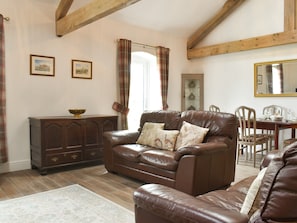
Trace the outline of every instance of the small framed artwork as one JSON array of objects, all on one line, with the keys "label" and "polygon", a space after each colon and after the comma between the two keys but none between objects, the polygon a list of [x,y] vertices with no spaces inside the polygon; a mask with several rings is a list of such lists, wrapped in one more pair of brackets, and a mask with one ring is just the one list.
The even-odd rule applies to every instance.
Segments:
[{"label": "small framed artwork", "polygon": [[36,55],[32,55],[31,53],[30,58],[30,74],[33,75],[51,76],[55,76],[55,57]]},{"label": "small framed artwork", "polygon": [[258,85],[262,85],[262,81],[264,80],[262,80],[263,76],[261,75],[257,75],[257,81]]},{"label": "small framed artwork", "polygon": [[93,79],[92,78],[92,62],[90,61],[76,60],[72,60],[72,78]]}]

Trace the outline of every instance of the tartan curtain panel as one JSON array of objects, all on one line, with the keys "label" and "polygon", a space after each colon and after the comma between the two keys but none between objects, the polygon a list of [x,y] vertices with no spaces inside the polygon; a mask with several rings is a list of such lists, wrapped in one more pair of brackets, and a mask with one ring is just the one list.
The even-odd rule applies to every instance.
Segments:
[{"label": "tartan curtain panel", "polygon": [[4,47],[5,49],[4,40],[4,28],[3,19],[4,21],[3,15],[0,14],[0,163],[4,163],[7,162],[8,158],[7,153],[7,149],[6,128],[6,102],[5,83],[5,54]]},{"label": "tartan curtain panel", "polygon": [[117,54],[118,58],[117,60],[118,66],[119,84],[120,104],[119,102],[121,108],[119,112],[120,112],[121,122],[122,129],[128,129],[127,116],[129,110],[128,108],[130,89],[130,76],[131,54],[131,40],[121,39],[118,41]]},{"label": "tartan curtain panel", "polygon": [[158,46],[157,49],[157,64],[159,68],[160,75],[161,87],[162,104],[163,110],[167,110],[168,108],[167,100],[168,90],[168,83],[169,65],[169,49],[164,47]]}]

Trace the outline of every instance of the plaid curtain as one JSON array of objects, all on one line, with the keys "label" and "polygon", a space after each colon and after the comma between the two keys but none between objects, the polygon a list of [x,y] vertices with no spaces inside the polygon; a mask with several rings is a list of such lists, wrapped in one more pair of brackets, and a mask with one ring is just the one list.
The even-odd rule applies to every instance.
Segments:
[{"label": "plaid curtain", "polygon": [[118,42],[117,53],[118,57],[117,61],[118,65],[119,85],[120,101],[119,105],[120,104],[122,108],[120,112],[121,122],[122,129],[128,129],[127,116],[129,110],[128,107],[129,100],[130,86],[130,76],[131,54],[131,42],[130,40],[120,39]]},{"label": "plaid curtain", "polygon": [[170,49],[159,46],[158,48],[157,46],[157,63],[159,68],[161,85],[161,90],[162,102],[163,110],[167,110],[168,108],[167,100],[168,90],[168,82],[169,64],[169,50]]},{"label": "plaid curtain", "polygon": [[5,48],[4,41],[4,28],[3,19],[4,21],[3,15],[0,14],[0,163],[2,163],[7,162],[8,158],[7,154],[7,150],[6,129],[6,102],[5,83],[5,57],[4,46]]}]

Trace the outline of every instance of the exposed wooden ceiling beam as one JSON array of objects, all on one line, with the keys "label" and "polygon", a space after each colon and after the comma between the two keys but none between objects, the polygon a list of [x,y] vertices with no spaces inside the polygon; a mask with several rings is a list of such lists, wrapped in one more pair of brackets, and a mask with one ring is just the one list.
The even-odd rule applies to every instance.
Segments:
[{"label": "exposed wooden ceiling beam", "polygon": [[229,53],[249,50],[262,48],[282,45],[294,43],[297,43],[297,30],[292,30],[294,31],[290,31],[272,34],[258,37],[250,38],[242,40],[235,41],[219,44],[208,46],[197,48],[187,50],[187,55],[188,59],[200,58],[203,57]]},{"label": "exposed wooden ceiling beam", "polygon": [[[130,5],[141,0],[93,0],[93,1],[66,16],[56,20],[56,36],[62,36],[88,24],[108,15],[114,12]],[[67,6],[61,6],[60,10],[65,13]],[[68,0],[64,4],[70,3]],[[62,14],[61,12],[56,13]]]},{"label": "exposed wooden ceiling beam", "polygon": [[297,0],[284,0],[285,5],[284,6],[284,32],[277,33],[268,35],[241,40],[224,43],[201,47],[199,48],[188,49],[187,54],[188,59],[192,59],[216,55],[249,50],[282,45],[288,44],[297,43]]},{"label": "exposed wooden ceiling beam", "polygon": [[284,0],[284,30],[287,31],[293,30],[297,29],[297,1],[295,0]]},{"label": "exposed wooden ceiling beam", "polygon": [[68,12],[73,2],[73,0],[61,0],[55,14],[56,20],[56,21],[60,19],[65,16]]},{"label": "exposed wooden ceiling beam", "polygon": [[227,17],[238,7],[246,0],[227,0],[226,2],[220,11],[213,17],[195,32],[192,34],[188,40],[187,44],[187,48],[190,49],[194,47],[203,39],[213,30]]}]

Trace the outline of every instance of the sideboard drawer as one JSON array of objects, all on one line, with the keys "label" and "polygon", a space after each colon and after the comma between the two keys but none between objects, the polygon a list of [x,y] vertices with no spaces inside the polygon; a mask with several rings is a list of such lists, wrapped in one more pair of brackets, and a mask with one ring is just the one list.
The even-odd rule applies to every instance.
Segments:
[{"label": "sideboard drawer", "polygon": [[53,166],[61,164],[77,162],[80,162],[82,159],[82,153],[81,151],[78,151],[74,152],[65,153],[55,154],[51,154],[46,156],[46,162],[48,166]]},{"label": "sideboard drawer", "polygon": [[87,151],[86,149],[84,156],[85,154],[85,159],[87,160],[91,160],[98,159],[102,158],[102,150],[98,149],[88,149]]}]

